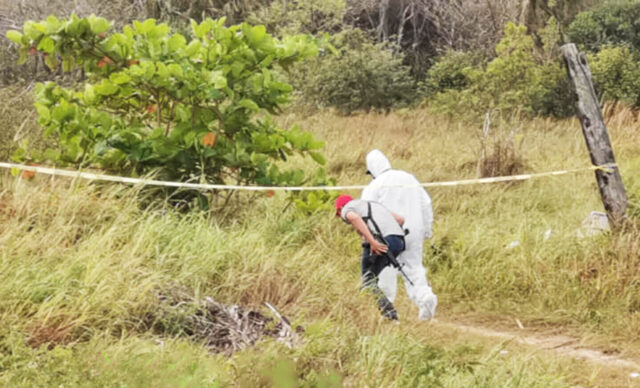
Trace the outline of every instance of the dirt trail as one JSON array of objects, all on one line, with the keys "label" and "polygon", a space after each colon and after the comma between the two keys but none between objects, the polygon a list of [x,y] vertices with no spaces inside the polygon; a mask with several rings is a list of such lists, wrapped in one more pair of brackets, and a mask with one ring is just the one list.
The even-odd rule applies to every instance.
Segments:
[{"label": "dirt trail", "polygon": [[633,374],[632,378],[637,378],[640,385],[640,360],[636,360],[620,357],[614,354],[608,354],[604,351],[588,347],[581,345],[579,339],[568,335],[540,332],[533,333],[525,330],[518,331],[512,330],[500,330],[448,320],[445,318],[444,320],[438,319],[434,320],[433,324],[439,326],[457,330],[471,334],[476,336],[498,338],[502,340],[511,340],[521,344],[543,350],[555,352],[560,355],[594,363],[607,367],[615,367],[628,369],[639,375]]}]

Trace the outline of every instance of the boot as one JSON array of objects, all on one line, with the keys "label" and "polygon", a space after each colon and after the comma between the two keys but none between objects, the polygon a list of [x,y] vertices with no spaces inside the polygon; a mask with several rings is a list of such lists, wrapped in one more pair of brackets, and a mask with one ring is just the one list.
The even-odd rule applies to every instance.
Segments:
[{"label": "boot", "polygon": [[380,310],[382,315],[386,318],[393,321],[399,320],[398,319],[397,311],[391,302],[383,295],[378,298],[378,307]]}]

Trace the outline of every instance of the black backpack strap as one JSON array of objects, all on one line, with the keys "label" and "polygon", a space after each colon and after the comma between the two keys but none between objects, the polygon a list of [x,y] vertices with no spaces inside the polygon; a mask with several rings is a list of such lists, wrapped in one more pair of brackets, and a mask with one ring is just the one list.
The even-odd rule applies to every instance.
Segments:
[{"label": "black backpack strap", "polygon": [[374,227],[375,228],[375,232],[380,238],[384,239],[384,236],[383,236],[379,227],[375,221],[372,216],[371,202],[367,201],[368,210],[368,214],[366,218],[365,222],[370,221],[371,221],[371,223]]}]

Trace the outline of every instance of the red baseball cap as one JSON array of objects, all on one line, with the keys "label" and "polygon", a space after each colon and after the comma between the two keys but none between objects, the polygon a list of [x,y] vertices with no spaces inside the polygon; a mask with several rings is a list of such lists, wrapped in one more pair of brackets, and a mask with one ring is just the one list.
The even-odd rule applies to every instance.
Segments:
[{"label": "red baseball cap", "polygon": [[343,194],[339,196],[338,197],[335,202],[336,214],[336,216],[340,216],[341,211],[344,206],[353,199],[353,196]]}]

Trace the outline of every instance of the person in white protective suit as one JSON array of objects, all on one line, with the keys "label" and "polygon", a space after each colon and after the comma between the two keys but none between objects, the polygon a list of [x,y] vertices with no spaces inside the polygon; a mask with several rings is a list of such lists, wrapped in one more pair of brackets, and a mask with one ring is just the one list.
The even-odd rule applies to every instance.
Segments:
[{"label": "person in white protective suit", "polygon": [[[392,169],[389,160],[381,151],[374,149],[366,155],[367,173],[373,177],[372,182],[363,190],[361,199],[369,201],[377,201],[387,208],[403,217],[405,221],[403,226],[409,231],[405,237],[406,249],[397,257],[407,276],[411,281],[413,285],[405,279],[404,283],[408,296],[419,307],[419,320],[430,320],[435,314],[438,300],[426,278],[426,271],[422,263],[423,255],[423,243],[425,238],[431,238],[433,217],[431,199],[424,188],[417,186],[420,182],[411,174],[404,171]],[[393,304],[396,295],[398,270],[388,265],[379,275],[378,286]],[[415,185],[412,187],[401,187],[404,185]]]}]

